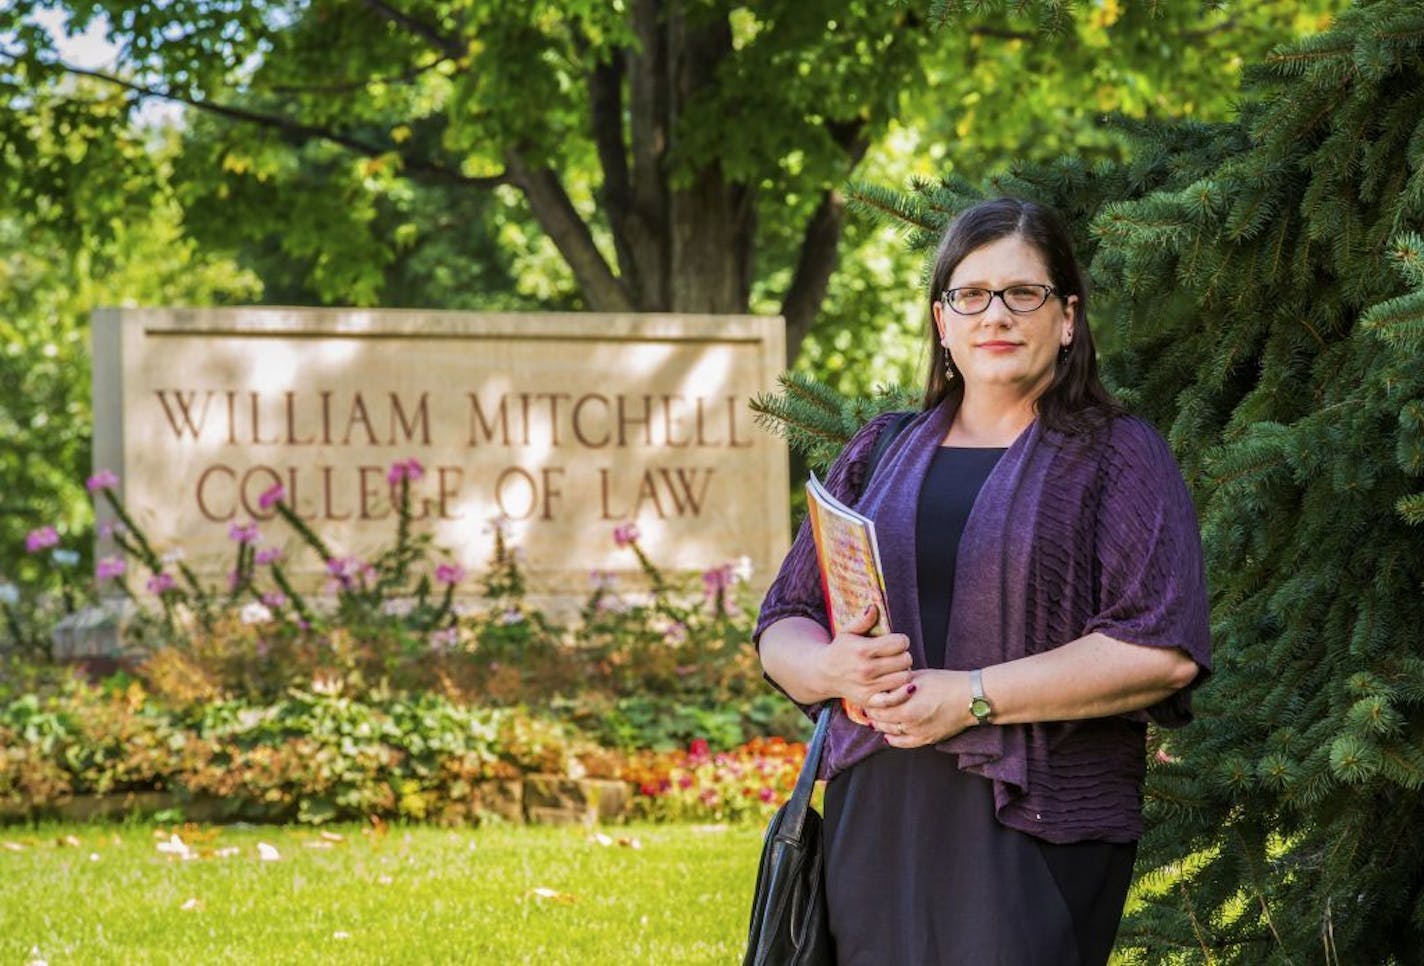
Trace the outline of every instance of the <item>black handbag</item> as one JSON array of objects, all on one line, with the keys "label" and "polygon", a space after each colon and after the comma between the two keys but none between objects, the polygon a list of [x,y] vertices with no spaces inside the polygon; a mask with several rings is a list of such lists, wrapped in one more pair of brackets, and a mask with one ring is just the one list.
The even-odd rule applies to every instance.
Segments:
[{"label": "black handbag", "polygon": [[821,755],[833,713],[831,701],[822,706],[793,795],[773,816],[764,839],[751,914],[744,966],[833,966],[836,960],[826,907],[822,818],[809,804]]}]

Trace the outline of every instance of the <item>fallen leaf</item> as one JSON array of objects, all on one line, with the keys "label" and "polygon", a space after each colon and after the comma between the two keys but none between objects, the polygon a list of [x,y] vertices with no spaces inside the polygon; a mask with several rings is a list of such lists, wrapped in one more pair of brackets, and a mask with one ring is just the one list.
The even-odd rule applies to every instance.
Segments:
[{"label": "fallen leaf", "polygon": [[233,846],[229,846],[216,849],[213,855],[218,858],[227,858],[240,854],[240,848]]},{"label": "fallen leaf", "polygon": [[572,904],[577,901],[575,896],[566,893],[562,893],[556,890],[545,887],[537,887],[529,891],[527,895],[532,896],[536,899],[540,900],[557,902],[563,904]]},{"label": "fallen leaf", "polygon": [[320,837],[325,841],[337,843],[346,841],[343,835],[337,833],[326,831],[320,832]]},{"label": "fallen leaf", "polygon": [[333,939],[344,940],[350,938],[350,933],[345,931],[335,931],[332,937]]},{"label": "fallen leaf", "polygon": [[318,840],[304,843],[304,847],[311,849],[330,849],[334,848],[333,844],[328,841]]},{"label": "fallen leaf", "polygon": [[25,966],[48,966],[47,962],[44,958],[37,944],[31,948],[29,955],[31,958],[26,962]]},{"label": "fallen leaf", "polygon": [[4,841],[0,846],[12,852],[22,852],[26,850],[25,846],[17,842],[9,841]]},{"label": "fallen leaf", "polygon": [[57,845],[72,847],[80,847],[83,843],[75,836],[70,834],[56,840]]},{"label": "fallen leaf", "polygon": [[641,841],[636,837],[620,837],[617,841],[618,846],[626,847],[635,850],[639,850],[643,847]]},{"label": "fallen leaf", "polygon": [[90,862],[99,862],[101,857],[100,854],[95,852],[91,852],[88,857]]},{"label": "fallen leaf", "polygon": [[601,846],[607,847],[613,845],[613,839],[609,836],[601,832],[597,832],[589,836],[590,841]]},{"label": "fallen leaf", "polygon": [[188,845],[176,833],[171,835],[168,841],[158,843],[156,847],[159,852],[176,856],[185,860],[195,856]]},{"label": "fallen leaf", "polygon": [[393,880],[391,876],[383,874],[378,877],[377,882],[381,885],[388,885],[392,884]]},{"label": "fallen leaf", "polygon": [[276,848],[265,842],[259,842],[257,846],[259,856],[262,861],[275,861],[280,860],[281,856]]},{"label": "fallen leaf", "polygon": [[198,909],[200,905],[200,900],[195,897],[192,897],[181,904],[180,909],[184,911],[192,911]]}]

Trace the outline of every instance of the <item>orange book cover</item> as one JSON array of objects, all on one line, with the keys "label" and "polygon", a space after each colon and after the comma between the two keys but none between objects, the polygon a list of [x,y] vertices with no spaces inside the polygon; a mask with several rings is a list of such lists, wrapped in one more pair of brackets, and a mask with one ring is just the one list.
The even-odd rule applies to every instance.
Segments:
[{"label": "orange book cover", "polygon": [[[871,603],[877,606],[877,621],[866,636],[877,636],[890,632],[890,617],[886,599],[883,573],[873,521],[838,501],[813,474],[807,484],[808,508],[832,636],[843,625],[854,622]],[[843,700],[844,711],[853,720],[864,725],[868,721],[861,708]]]}]

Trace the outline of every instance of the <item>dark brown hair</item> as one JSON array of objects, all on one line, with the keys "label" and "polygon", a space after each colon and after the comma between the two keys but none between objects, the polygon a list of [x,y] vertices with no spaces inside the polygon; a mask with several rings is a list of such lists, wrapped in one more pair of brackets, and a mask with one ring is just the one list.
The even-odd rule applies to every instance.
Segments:
[{"label": "dark brown hair", "polygon": [[1123,410],[1104,387],[1098,375],[1096,355],[1089,326],[1086,282],[1072,248],[1071,237],[1062,219],[1053,209],[1032,201],[1003,197],[974,204],[950,223],[938,247],[929,290],[930,316],[928,330],[929,365],[923,406],[927,411],[948,398],[957,406],[963,397],[963,379],[957,371],[953,380],[946,377],[943,349],[933,318],[933,304],[948,286],[953,270],[968,254],[1003,237],[1018,236],[1036,249],[1044,261],[1057,298],[1078,297],[1072,336],[1065,359],[1060,356],[1052,382],[1035,403],[1037,415],[1045,427],[1065,432],[1082,431],[1101,424]]}]

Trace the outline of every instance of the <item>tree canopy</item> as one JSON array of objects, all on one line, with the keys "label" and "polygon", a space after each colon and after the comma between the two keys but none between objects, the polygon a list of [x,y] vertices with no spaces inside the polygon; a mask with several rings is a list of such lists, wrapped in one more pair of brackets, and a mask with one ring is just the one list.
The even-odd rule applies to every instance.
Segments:
[{"label": "tree canopy", "polygon": [[[778,0],[749,4],[702,0],[503,3],[456,0],[333,2],[185,0],[159,5],[131,0],[63,4],[71,30],[105,22],[121,54],[112,72],[65,64],[32,18],[40,3],[23,0],[0,17],[0,74],[14,104],[30,90],[76,77],[98,78],[133,105],[161,98],[189,106],[187,142],[178,170],[188,230],[205,243],[246,252],[277,293],[342,303],[391,304],[458,296],[458,286],[438,281],[464,270],[466,291],[488,285],[493,305],[541,304],[594,310],[780,312],[786,317],[792,359],[814,325],[850,315],[825,306],[847,225],[840,185],[859,169],[900,179],[912,171],[887,159],[887,132],[908,132],[941,164],[977,174],[1015,158],[1042,160],[1069,149],[1091,157],[1120,158],[1123,144],[1096,124],[1103,111],[1139,116],[1224,116],[1242,59],[1314,25],[1333,2],[1300,5],[1268,0],[1237,11],[1204,10],[1197,0],[1162,0],[1153,4],[975,3],[972,8],[865,0]],[[887,311],[885,299],[861,299],[854,315]],[[531,269],[553,280],[530,284]]]}]

